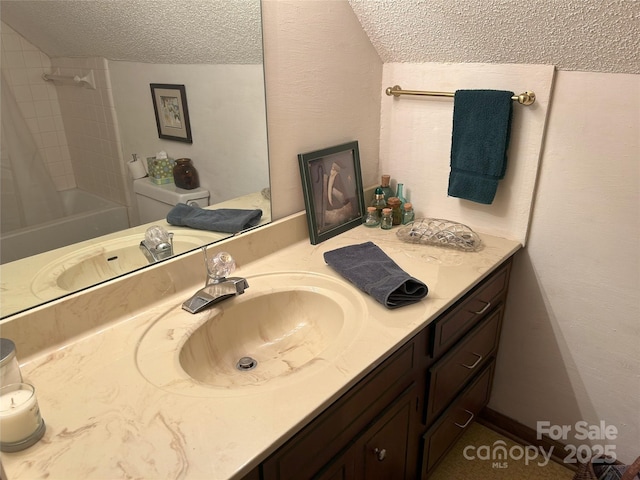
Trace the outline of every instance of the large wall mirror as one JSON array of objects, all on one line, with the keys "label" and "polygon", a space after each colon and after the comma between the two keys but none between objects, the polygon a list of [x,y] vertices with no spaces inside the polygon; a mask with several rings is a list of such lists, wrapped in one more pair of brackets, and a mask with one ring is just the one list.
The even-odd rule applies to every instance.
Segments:
[{"label": "large wall mirror", "polygon": [[[149,222],[139,216],[139,196],[133,182],[152,182],[131,165],[134,153],[140,161],[164,151],[171,159],[190,158],[198,173],[201,189],[207,192],[209,209],[262,210],[257,226],[271,221],[268,155],[260,0],[191,0],[187,2],[139,0],[108,2],[101,0],[2,0],[0,16],[2,23],[2,145],[0,267],[1,293],[0,314],[3,318],[152,264],[154,259],[144,255],[139,245],[150,226],[158,225],[173,233],[173,253],[177,255],[226,238],[233,233],[216,230],[216,226],[193,228],[168,225],[164,213]],[[184,85],[192,143],[159,137],[150,84]]]}]

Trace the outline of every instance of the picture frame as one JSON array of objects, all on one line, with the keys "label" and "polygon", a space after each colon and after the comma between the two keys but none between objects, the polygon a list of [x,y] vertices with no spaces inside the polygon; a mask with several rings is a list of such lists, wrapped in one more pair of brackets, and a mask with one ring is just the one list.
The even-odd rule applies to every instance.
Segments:
[{"label": "picture frame", "polygon": [[159,138],[188,143],[193,143],[187,104],[186,90],[184,85],[174,84],[156,84],[154,83],[150,85],[156,122]]},{"label": "picture frame", "polygon": [[362,219],[365,214],[365,207],[360,164],[359,148],[357,140],[331,147],[298,155],[306,211],[311,244],[315,245],[357,226],[362,224]]}]

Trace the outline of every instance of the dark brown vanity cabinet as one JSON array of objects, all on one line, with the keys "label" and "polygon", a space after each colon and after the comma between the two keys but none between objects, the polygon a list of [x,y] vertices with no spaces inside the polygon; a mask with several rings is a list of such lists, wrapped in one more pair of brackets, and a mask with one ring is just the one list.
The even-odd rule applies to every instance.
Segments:
[{"label": "dark brown vanity cabinet", "polygon": [[258,470],[262,480],[378,480],[425,479],[489,401],[511,264],[508,260],[444,313],[396,351],[261,464]]},{"label": "dark brown vanity cabinet", "polygon": [[[424,352],[428,337],[426,329],[414,337],[322,413],[262,464],[263,480],[336,479],[363,479],[365,470],[372,472],[365,478],[405,478],[412,478],[418,460],[420,415],[423,405],[425,378],[418,374],[425,359]],[[380,477],[380,472],[389,472],[390,477]]]}]

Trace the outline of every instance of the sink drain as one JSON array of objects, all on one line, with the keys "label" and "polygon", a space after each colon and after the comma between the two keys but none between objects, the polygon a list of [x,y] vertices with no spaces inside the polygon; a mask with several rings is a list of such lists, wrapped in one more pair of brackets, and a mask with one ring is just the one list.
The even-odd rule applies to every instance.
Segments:
[{"label": "sink drain", "polygon": [[236,368],[241,371],[245,371],[250,370],[256,367],[258,362],[254,359],[250,357],[243,357],[236,363]]}]

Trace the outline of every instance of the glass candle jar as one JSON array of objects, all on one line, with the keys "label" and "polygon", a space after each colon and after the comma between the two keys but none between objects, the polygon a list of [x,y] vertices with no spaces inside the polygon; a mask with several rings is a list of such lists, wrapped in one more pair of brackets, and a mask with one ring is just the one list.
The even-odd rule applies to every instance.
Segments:
[{"label": "glass candle jar", "polygon": [[14,343],[12,340],[4,338],[0,338],[0,386],[2,386],[14,383],[22,383],[22,376],[16,356],[16,348]]},{"label": "glass candle jar", "polygon": [[192,163],[190,158],[181,158],[176,160],[176,164],[173,168],[174,181],[177,187],[188,190],[194,189],[199,187],[199,180],[198,173]]},{"label": "glass candle jar", "polygon": [[35,393],[35,389],[32,385],[24,383],[15,383],[0,387],[0,451],[7,452],[14,452],[22,450],[32,445],[42,438],[46,428],[40,412]]}]

